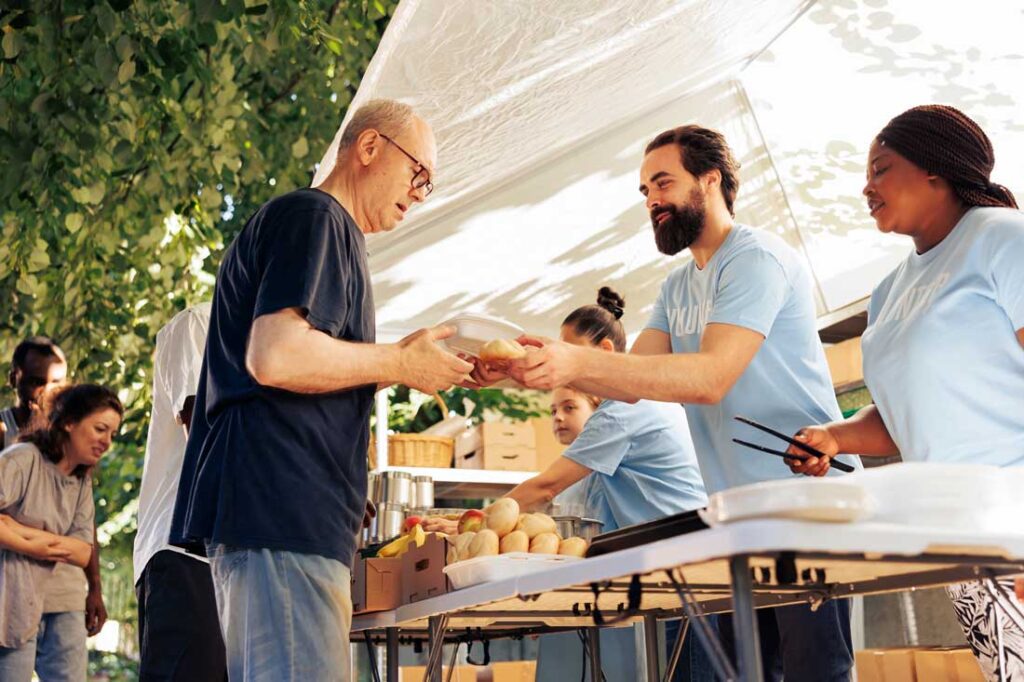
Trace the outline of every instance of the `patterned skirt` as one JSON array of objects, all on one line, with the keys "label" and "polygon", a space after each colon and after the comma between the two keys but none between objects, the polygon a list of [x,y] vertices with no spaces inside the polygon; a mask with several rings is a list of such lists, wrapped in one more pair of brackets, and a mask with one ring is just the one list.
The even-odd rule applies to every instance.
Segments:
[{"label": "patterned skirt", "polygon": [[[980,665],[985,678],[990,682],[1024,682],[1024,605],[1017,601],[1014,592],[1014,578],[1005,578],[995,581],[998,585],[989,584],[988,588],[979,581],[954,585],[945,588],[953,603],[956,615],[971,648]],[[1002,661],[999,655],[1000,637],[1003,645]]]}]

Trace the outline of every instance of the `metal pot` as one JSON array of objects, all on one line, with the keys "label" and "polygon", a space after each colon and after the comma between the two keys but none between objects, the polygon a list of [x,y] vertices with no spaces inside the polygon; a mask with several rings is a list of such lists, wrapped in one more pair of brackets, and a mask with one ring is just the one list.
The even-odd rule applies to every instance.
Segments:
[{"label": "metal pot", "polygon": [[431,476],[415,476],[412,480],[412,499],[410,507],[414,509],[428,509],[434,507],[434,484]]},{"label": "metal pot", "polygon": [[378,474],[376,495],[373,500],[376,503],[383,503],[408,507],[412,505],[412,477],[409,473],[398,471],[387,471]]},{"label": "metal pot", "polygon": [[402,531],[402,527],[405,521],[407,508],[403,505],[398,505],[387,503],[382,503],[377,506],[377,513],[375,521],[374,531],[371,538],[372,542],[379,542],[400,535]]},{"label": "metal pot", "polygon": [[558,533],[563,539],[573,537],[581,537],[589,542],[594,537],[600,534],[603,526],[602,522],[595,519],[588,518],[584,518],[577,516],[555,516],[556,529]]}]

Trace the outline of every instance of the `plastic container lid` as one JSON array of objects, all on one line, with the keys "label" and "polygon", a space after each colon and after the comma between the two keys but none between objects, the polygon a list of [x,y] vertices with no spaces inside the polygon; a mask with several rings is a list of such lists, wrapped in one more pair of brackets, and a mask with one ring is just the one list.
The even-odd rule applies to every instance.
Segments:
[{"label": "plastic container lid", "polygon": [[456,334],[444,341],[449,350],[474,356],[478,356],[480,348],[487,342],[498,339],[515,339],[524,334],[524,330],[517,325],[495,317],[479,314],[471,314],[467,313],[458,315],[442,323],[447,326],[455,326],[457,330]]},{"label": "plastic container lid", "polygon": [[580,557],[550,554],[534,554],[519,552],[513,552],[501,555],[481,557],[459,561],[444,567],[443,572],[447,575],[455,589],[459,589],[487,582],[493,582],[549,569],[573,561],[580,561]]},{"label": "plastic container lid", "polygon": [[710,495],[708,508],[700,515],[710,526],[751,518],[783,518],[827,522],[851,522],[867,517],[874,511],[873,501],[863,487],[847,479],[841,481],[815,478],[767,481],[738,487]]}]

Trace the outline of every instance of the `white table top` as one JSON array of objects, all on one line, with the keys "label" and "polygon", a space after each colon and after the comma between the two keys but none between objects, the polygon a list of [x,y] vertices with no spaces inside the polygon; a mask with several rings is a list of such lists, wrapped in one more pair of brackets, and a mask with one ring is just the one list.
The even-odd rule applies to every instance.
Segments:
[{"label": "white table top", "polygon": [[[1012,535],[912,527],[873,523],[852,523],[836,524],[774,519],[739,522],[672,538],[514,578],[474,586],[401,607],[393,611],[361,615],[353,619],[352,631],[411,624],[431,616],[483,608],[503,602],[502,607],[520,609],[526,614],[532,607],[518,598],[529,595],[548,596],[561,590],[684,566],[713,563],[717,565],[713,581],[728,586],[728,571],[723,571],[724,561],[732,556],[773,554],[781,551],[794,552],[799,556],[814,555],[854,556],[858,558],[857,566],[880,565],[883,557],[888,557],[884,576],[921,572],[922,566],[911,561],[892,563],[892,557],[949,557],[940,564],[947,566],[996,559],[1024,562],[1024,533]],[[850,569],[836,571],[838,582],[853,582]],[[576,592],[575,600],[586,600]]]}]

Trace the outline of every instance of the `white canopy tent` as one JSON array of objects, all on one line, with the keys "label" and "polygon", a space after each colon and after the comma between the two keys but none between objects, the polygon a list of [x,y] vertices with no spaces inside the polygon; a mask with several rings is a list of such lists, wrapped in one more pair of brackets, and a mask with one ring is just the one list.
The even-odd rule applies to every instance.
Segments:
[{"label": "white canopy tent", "polygon": [[[386,341],[468,310],[512,320],[534,333],[556,334],[560,322],[573,307],[593,301],[599,285],[612,285],[628,299],[624,321],[630,334],[641,330],[664,277],[686,257],[664,258],[657,253],[638,187],[638,167],[646,141],[665,128],[693,122],[722,130],[743,165],[737,211],[739,221],[779,233],[804,254],[815,276],[821,318],[855,307],[910,248],[909,240],[878,234],[860,196],[867,146],[888,118],[915,104],[938,102],[960,106],[990,133],[999,158],[993,179],[1024,195],[1024,80],[1020,77],[1024,12],[1013,2],[978,0],[967,7],[923,0],[568,0],[402,0],[349,110],[375,96],[409,101],[434,127],[439,144],[439,167],[431,200],[413,210],[394,232],[369,239],[380,341]],[[316,183],[333,165],[337,138],[318,169]]]}]

